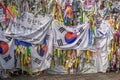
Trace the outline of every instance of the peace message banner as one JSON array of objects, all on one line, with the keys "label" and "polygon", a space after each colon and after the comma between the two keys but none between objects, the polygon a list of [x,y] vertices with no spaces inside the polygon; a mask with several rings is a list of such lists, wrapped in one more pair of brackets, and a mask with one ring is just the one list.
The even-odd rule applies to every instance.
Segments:
[{"label": "peace message banner", "polygon": [[28,42],[33,43],[31,44],[36,44],[41,43],[45,36],[48,31],[47,31],[50,26],[51,20],[51,18],[46,16],[44,17],[40,15],[39,15],[36,17],[32,16],[34,15],[30,13],[24,13],[21,17],[17,17],[14,23],[11,19],[11,21],[7,30],[6,31],[6,35],[8,35],[13,38]]}]

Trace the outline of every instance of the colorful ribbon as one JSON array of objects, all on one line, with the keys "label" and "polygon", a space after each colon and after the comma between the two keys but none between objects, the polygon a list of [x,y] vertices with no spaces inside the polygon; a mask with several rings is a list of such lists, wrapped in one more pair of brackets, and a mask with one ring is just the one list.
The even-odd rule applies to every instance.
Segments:
[{"label": "colorful ribbon", "polygon": [[8,19],[7,21],[8,16],[8,12],[10,15],[13,19],[14,21],[14,17],[10,10],[6,7],[8,6],[3,6],[3,5],[0,1],[0,5],[3,9],[5,16],[4,23],[7,24]]}]

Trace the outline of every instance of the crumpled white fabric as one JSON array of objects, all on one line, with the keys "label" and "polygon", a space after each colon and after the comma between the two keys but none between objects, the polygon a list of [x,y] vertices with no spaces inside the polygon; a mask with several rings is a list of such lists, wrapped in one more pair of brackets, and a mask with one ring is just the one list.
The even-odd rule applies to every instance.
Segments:
[{"label": "crumpled white fabric", "polygon": [[96,48],[97,52],[96,50],[97,56],[96,63],[97,71],[100,72],[106,72],[107,69],[109,65],[108,64],[108,55],[110,51],[109,47],[108,49],[110,43],[111,43],[112,38],[113,40],[113,35],[111,26],[109,25],[108,21],[103,20],[101,24],[99,25],[101,26],[97,26],[96,31],[96,38],[97,36],[96,41]]}]

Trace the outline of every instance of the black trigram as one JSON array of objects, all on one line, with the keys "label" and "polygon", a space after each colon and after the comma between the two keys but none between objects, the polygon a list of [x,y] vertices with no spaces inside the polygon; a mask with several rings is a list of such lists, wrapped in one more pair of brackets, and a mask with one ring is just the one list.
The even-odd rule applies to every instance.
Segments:
[{"label": "black trigram", "polygon": [[57,40],[58,45],[61,46],[63,45],[62,39],[58,39],[60,40]]},{"label": "black trigram", "polygon": [[47,58],[47,61],[51,59],[52,55],[50,53]]},{"label": "black trigram", "polygon": [[42,61],[37,58],[35,58],[34,62],[38,64],[42,63],[40,62]]},{"label": "black trigram", "polygon": [[83,39],[79,39],[79,41],[75,44],[79,46],[82,40]]},{"label": "black trigram", "polygon": [[79,30],[80,33],[82,34],[84,31],[85,30],[81,27]]},{"label": "black trigram", "polygon": [[12,38],[8,36],[6,36],[6,39],[10,41],[11,41]]},{"label": "black trigram", "polygon": [[60,27],[59,30],[62,34],[66,29],[62,27]]},{"label": "black trigram", "polygon": [[7,61],[11,60],[12,57],[9,55],[4,58],[5,62],[9,62]]}]

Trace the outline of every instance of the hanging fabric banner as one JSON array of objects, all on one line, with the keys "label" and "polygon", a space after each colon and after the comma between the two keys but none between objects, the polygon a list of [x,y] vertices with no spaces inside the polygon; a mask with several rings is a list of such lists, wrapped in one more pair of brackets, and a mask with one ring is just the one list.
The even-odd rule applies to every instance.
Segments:
[{"label": "hanging fabric banner", "polygon": [[44,38],[44,39],[41,45],[32,45],[30,49],[31,49],[31,54],[32,68],[32,72],[36,72],[45,70],[46,69],[50,68],[51,61],[52,55],[53,51],[52,53],[53,49],[53,45],[52,47],[53,43],[53,36],[51,30],[51,28],[49,31]]},{"label": "hanging fabric banner", "polygon": [[0,69],[13,69],[14,67],[14,48],[15,50],[14,45],[14,40],[10,38],[6,37],[4,35],[3,36],[1,32],[0,35]]},{"label": "hanging fabric banner", "polygon": [[36,44],[41,43],[45,36],[47,32],[49,27],[50,27],[50,25],[52,18],[46,16],[44,17],[40,15],[39,15],[36,17],[34,17],[34,15],[30,13],[24,13],[21,17],[17,17],[15,23],[11,20],[8,28],[6,31],[6,35],[10,35],[9,36],[14,38],[17,39],[27,42],[34,44]]},{"label": "hanging fabric banner", "polygon": [[96,44],[95,42],[96,48],[97,57],[96,61],[97,71],[100,72],[106,72],[107,69],[109,65],[107,64],[109,64],[108,61],[108,55],[110,52],[111,51],[109,47],[111,43],[111,41],[113,38],[113,33],[112,28],[109,24],[108,21],[103,20],[101,24],[98,26],[97,25],[95,29],[96,33]]},{"label": "hanging fabric banner", "polygon": [[[81,50],[85,50],[90,49],[88,50],[93,50],[94,46],[93,48],[92,44],[93,43],[89,44],[89,34],[88,32],[90,27],[89,27],[88,23],[87,23],[80,25],[72,27],[67,27],[63,25],[61,26],[62,25],[57,25],[55,21],[53,21],[52,26],[53,33],[54,37],[54,46],[55,48],[64,49],[77,49],[79,48]],[[92,36],[91,34],[90,36]]]}]

